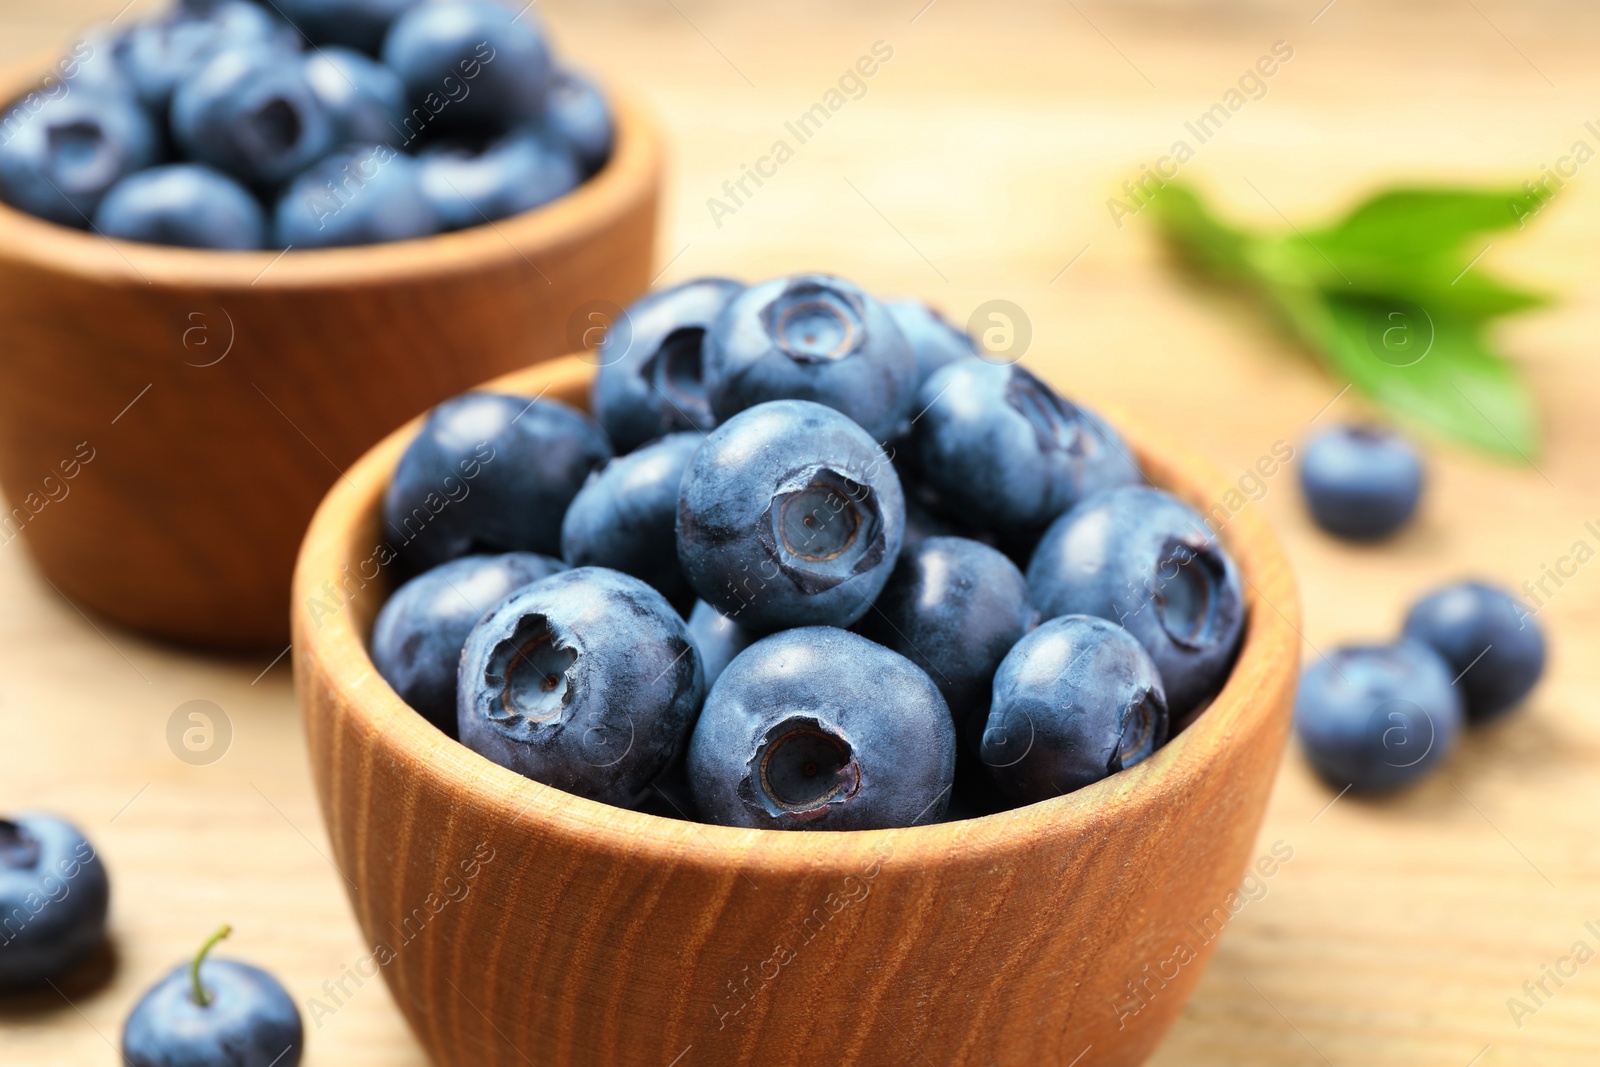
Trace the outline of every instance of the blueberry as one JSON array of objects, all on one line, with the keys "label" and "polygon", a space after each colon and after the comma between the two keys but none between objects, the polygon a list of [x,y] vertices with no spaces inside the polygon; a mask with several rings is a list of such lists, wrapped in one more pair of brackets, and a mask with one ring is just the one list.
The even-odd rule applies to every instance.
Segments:
[{"label": "blueberry", "polygon": [[243,46],[265,46],[284,51],[297,50],[300,38],[294,29],[273,16],[266,8],[241,0],[223,0],[217,3],[185,5],[163,17],[134,25],[116,41],[115,52],[120,68],[127,73],[141,102],[155,114],[165,115],[176,89],[190,82],[213,57],[229,48]]},{"label": "blueberry", "polygon": [[437,405],[402,456],[385,495],[384,515],[388,530],[413,568],[425,569],[467,554],[521,551],[558,555],[564,513],[590,473],[612,457],[608,441],[591,419],[560,402],[473,391]]},{"label": "blueberry", "polygon": [[1462,695],[1467,720],[1478,724],[1496,719],[1520,703],[1535,686],[1545,667],[1545,639],[1531,612],[1518,598],[1498,587],[1475,581],[1463,581],[1440,588],[1416,602],[1404,620],[1404,637],[1428,645],[1444,659]]},{"label": "blueberry", "polygon": [[918,386],[947,364],[980,355],[969,335],[953,326],[931,307],[917,300],[885,301],[884,306],[910,344],[916,360]]},{"label": "blueberry", "polygon": [[194,960],[177,967],[147,992],[127,1018],[122,1037],[122,1058],[127,1067],[298,1067],[305,1037],[297,1007],[280,983],[267,972],[241,961],[205,958],[216,942],[232,932],[225,926],[204,945]]},{"label": "blueberry", "polygon": [[406,111],[405,88],[394,72],[364,55],[344,48],[326,47],[309,54],[304,61],[304,77],[330,120],[335,145],[358,144],[399,144],[406,136],[402,125]]},{"label": "blueberry", "polygon": [[1119,434],[1095,414],[1060,397],[1051,387],[1020,366],[993,364],[973,356],[947,365],[922,384],[916,399],[917,415],[912,442],[925,482],[956,515],[977,517],[985,529],[1004,534],[1036,533],[1083,498],[1101,490],[1142,482],[1142,474]]},{"label": "blueberry", "polygon": [[610,107],[594,82],[578,72],[568,69],[557,69],[553,74],[546,102],[546,121],[570,148],[585,176],[596,174],[608,162],[614,146],[615,126]]},{"label": "blueberry", "polygon": [[611,461],[591,475],[566,510],[561,533],[562,558],[571,566],[605,566],[643,579],[674,603],[681,601],[689,589],[678,560],[675,537],[680,484],[684,471],[705,437],[700,433],[680,433],[666,437]]},{"label": "blueberry", "polygon": [[679,504],[676,547],[687,579],[699,597],[752,631],[765,632],[800,625],[850,626],[866,612],[886,582],[902,544],[905,508],[900,483],[887,457],[859,426],[831,408],[807,401],[773,401],[738,414],[709,435],[684,472]]},{"label": "blueberry", "polygon": [[246,250],[263,248],[266,237],[265,215],[255,196],[233,179],[209,167],[197,164],[172,164],[133,173],[113,187],[94,214],[94,228],[107,237],[157,244],[195,248]]},{"label": "blueberry", "polygon": [[708,329],[729,302],[743,287],[737,282],[720,278],[703,278],[642,296],[629,307],[621,321],[608,330],[599,348],[592,400],[593,411],[620,451],[628,451],[646,441],[674,431],[696,429],[709,432],[716,425],[706,394],[703,372],[703,343]]},{"label": "blueberry", "polygon": [[371,639],[371,655],[378,672],[407,704],[453,738],[457,729],[457,680],[462,650],[474,626],[507,594],[567,568],[561,561],[532,553],[466,556],[434,568],[404,583],[385,603],[376,620]]},{"label": "blueberry", "polygon": [[760,637],[720,613],[703,601],[696,601],[688,621],[688,632],[700,655],[708,689],[713,685],[734,658],[756,641]]},{"label": "blueberry", "polygon": [[712,411],[720,421],[766,401],[793,399],[820,403],[846,414],[881,443],[896,435],[910,415],[916,387],[916,362],[909,343],[882,304],[854,284],[832,276],[812,274],[777,279],[747,289],[728,304],[706,337],[705,376]]},{"label": "blueberry", "polygon": [[269,0],[272,6],[299,29],[313,44],[325,46],[337,45],[374,55],[378,52],[391,25],[400,15],[417,4],[418,0]]},{"label": "blueberry", "polygon": [[1444,661],[1430,647],[1409,641],[1385,645],[1343,646],[1310,666],[1302,675],[1296,702],[1295,725],[1307,758],[1316,771],[1335,788],[1350,787],[1361,793],[1394,790],[1419,780],[1448,754],[1459,734],[1463,718],[1462,701]]},{"label": "blueberry", "polygon": [[1035,617],[1023,575],[1012,562],[995,549],[972,540],[955,537],[933,537],[902,553],[874,607],[857,625],[857,632],[910,659],[935,681],[959,728],[973,715],[986,715],[994,673],[1003,659],[1033,623]]},{"label": "blueberry", "polygon": [[105,867],[89,842],[69,823],[48,815],[33,814],[0,820],[0,990],[38,985],[61,976],[86,959],[104,942],[109,902],[109,884]]},{"label": "blueberry", "polygon": [[435,143],[419,154],[421,188],[448,230],[481,225],[537,208],[570,192],[582,178],[568,147],[542,128],[527,126],[495,140],[454,140]]},{"label": "blueberry", "polygon": [[158,134],[141,108],[124,96],[84,90],[47,100],[32,114],[20,109],[7,116],[0,142],[0,199],[25,212],[65,226],[86,229],[103,196],[123,177],[159,161]]},{"label": "blueberry", "polygon": [[1169,708],[1177,724],[1218,691],[1227,677],[1242,630],[1245,612],[1240,576],[1233,562],[1196,511],[1161,491],[1145,487],[1124,487],[1093,495],[1054,523],[1038,546],[1027,572],[1030,597],[1044,619],[1071,614],[1093,615],[1124,625],[1145,648],[1160,671]]},{"label": "blueberry", "polygon": [[472,631],[461,659],[458,709],[460,738],[466,746],[507,768],[574,794],[624,807],[636,805],[653,782],[681,755],[705,692],[702,668],[683,621],[660,594],[639,579],[604,568],[584,567],[554,575],[512,594]]},{"label": "blueberry", "polygon": [[187,158],[216,167],[257,188],[271,188],[303,170],[334,147],[334,125],[307,79],[305,67],[298,56],[287,59],[279,49],[259,46],[230,48],[214,56],[193,79],[178,85],[173,94],[171,125],[174,139]]},{"label": "blueberry", "polygon": [[122,66],[117,55],[121,36],[112,26],[101,26],[88,31],[72,48],[71,57],[62,57],[56,68],[72,91],[85,91],[130,96],[136,95],[133,82]]},{"label": "blueberry", "polygon": [[382,60],[401,76],[415,117],[420,115],[431,133],[469,131],[503,132],[540,118],[551,76],[550,51],[543,32],[530,8],[518,13],[491,0],[440,0],[413,6],[395,21],[382,46]]},{"label": "blueberry", "polygon": [[328,156],[297,177],[280,199],[274,213],[274,242],[279,246],[305,249],[380,243],[424,237],[438,232],[442,225],[436,209],[421,190],[421,169],[417,161],[386,145],[354,146]]},{"label": "blueberry", "polygon": [[1306,448],[1300,475],[1301,487],[1313,518],[1325,531],[1350,541],[1379,540],[1396,532],[1411,519],[1419,503],[1423,485],[1422,463],[1416,449],[1404,437],[1380,427],[1350,426],[1332,428],[1314,437]]},{"label": "blueberry", "polygon": [[715,684],[693,732],[687,768],[699,812],[711,822],[748,828],[838,830],[892,828],[939,822],[948,804],[955,764],[955,733],[949,711],[933,682],[909,660],[858,635],[827,626],[790,630],[756,642],[735,658]]},{"label": "blueberry", "polygon": [[1168,707],[1160,673],[1148,653],[1128,631],[1102,618],[1069,614],[1049,620],[1015,644],[994,675],[991,707],[978,751],[997,788],[1017,804],[1033,803],[1077,790],[1146,759],[1168,739]]}]

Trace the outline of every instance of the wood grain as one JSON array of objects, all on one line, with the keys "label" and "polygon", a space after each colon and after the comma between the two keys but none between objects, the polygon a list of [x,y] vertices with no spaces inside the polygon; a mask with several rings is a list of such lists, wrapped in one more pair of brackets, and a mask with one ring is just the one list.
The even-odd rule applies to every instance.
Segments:
[{"label": "wood grain", "polygon": [[287,639],[287,589],[295,548],[320,495],[365,448],[404,420],[482,379],[574,349],[584,306],[624,304],[647,287],[653,271],[662,148],[652,119],[625,95],[618,100],[618,145],[610,165],[580,189],[547,207],[492,224],[418,241],[324,251],[213,253],[131,244],[54,226],[0,205],[0,330],[7,342],[0,368],[0,482],[14,506],[0,538],[22,537],[46,576],[69,598],[118,624],[184,643],[227,648],[280,648]]},{"label": "wood grain", "polygon": [[[960,1067],[1142,1063],[1180,1010],[1231,915],[1288,726],[1297,667],[1298,597],[1281,548],[1257,515],[1237,514],[1221,531],[1247,583],[1250,617],[1238,664],[1221,694],[1197,722],[1147,762],[1075,794],[986,818],[895,831],[786,833],[706,826],[610,808],[519,777],[448,739],[407,707],[375,673],[364,643],[391,583],[383,570],[381,500],[396,461],[418,427],[408,424],[347,471],[313,519],[294,575],[295,676],[323,813],[363,931],[380,955],[376,965],[425,1048],[439,1065],[513,1064],[637,1067],[660,1063],[663,1050],[695,1048],[718,1063],[772,1067],[868,1067],[890,1050]],[[1192,455],[1118,419],[1151,478],[1207,512],[1234,486]],[[591,366],[574,357],[502,378],[493,389],[585,405]]]}]

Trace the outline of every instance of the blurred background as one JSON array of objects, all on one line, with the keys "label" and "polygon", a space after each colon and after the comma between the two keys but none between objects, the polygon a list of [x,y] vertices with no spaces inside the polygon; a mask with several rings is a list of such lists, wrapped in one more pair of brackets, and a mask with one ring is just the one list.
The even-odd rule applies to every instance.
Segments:
[{"label": "blurred background", "polygon": [[[842,273],[878,293],[922,296],[960,323],[987,300],[1014,302],[1032,328],[1027,364],[1066,392],[1130,413],[1241,475],[1280,441],[1298,447],[1318,417],[1359,418],[1365,401],[1238,305],[1218,302],[1170,272],[1150,219],[1107,208],[1181,137],[1197,147],[1182,173],[1231,217],[1276,229],[1322,223],[1379,186],[1403,179],[1521,187],[1584,141],[1600,147],[1600,7],[1576,2],[1313,0],[1257,3],[915,0],[588,0],[537,0],[561,50],[653,107],[674,142],[659,258],[662,283],[717,272],[750,280],[810,268]],[[1336,800],[1290,749],[1257,851],[1283,841],[1294,854],[1240,911],[1156,1064],[1589,1064],[1600,1047],[1600,962],[1563,981],[1532,1015],[1507,1005],[1580,939],[1600,950],[1600,858],[1592,845],[1600,784],[1600,565],[1565,580],[1540,613],[1553,647],[1548,678],[1521,715],[1467,738],[1440,775],[1391,801]],[[73,816],[105,852],[117,882],[113,921],[120,963],[111,984],[0,1007],[0,1063],[108,1063],[127,1003],[219,921],[235,924],[238,950],[277,973],[304,1006],[364,953],[315,811],[286,658],[231,660],[185,656],[87,618],[31,571],[21,542],[0,547],[0,811],[41,806]],[[1431,485],[1420,521],[1382,548],[1351,548],[1316,531],[1300,506],[1292,463],[1254,502],[1287,540],[1305,595],[1305,650],[1392,633],[1417,592],[1466,573],[1521,590],[1581,540],[1600,546],[1600,396],[1593,343],[1600,330],[1598,166],[1579,168],[1535,221],[1491,237],[1483,265],[1560,298],[1552,308],[1507,320],[1494,339],[1525,373],[1543,411],[1545,451],[1516,464],[1429,439]],[[309,1063],[418,1067],[423,1061],[385,991],[369,981],[308,1029]],[[38,69],[84,25],[118,16],[122,0],[0,2],[0,61]],[[201,766],[175,758],[166,731],[174,711],[193,699],[213,703],[230,731],[220,757]],[[1184,130],[1274,49],[1291,58],[1203,145]],[[893,55],[803,144],[788,129],[874,49]],[[781,137],[796,147],[771,178],[737,184]],[[159,6],[134,0],[123,20]]]}]

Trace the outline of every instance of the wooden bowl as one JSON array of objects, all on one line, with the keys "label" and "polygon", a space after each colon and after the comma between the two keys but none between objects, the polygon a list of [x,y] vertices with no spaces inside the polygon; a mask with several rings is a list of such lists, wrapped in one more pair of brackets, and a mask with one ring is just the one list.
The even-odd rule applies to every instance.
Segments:
[{"label": "wooden bowl", "polygon": [[613,94],[619,124],[615,157],[593,180],[551,205],[499,223],[422,240],[338,250],[223,253],[135,245],[57,226],[0,206],[0,481],[12,512],[0,518],[0,544],[23,535],[49,582],[80,606],[157,637],[215,647],[283,646],[288,638],[287,598],[295,554],[307,521],[328,488],[373,442],[438,401],[509,370],[584,347],[585,305],[624,305],[650,285],[663,148],[655,122],[625,95]]},{"label": "wooden bowl", "polygon": [[[1222,533],[1246,580],[1250,617],[1237,667],[1214,705],[1150,760],[1072,795],[985,818],[902,830],[810,833],[744,830],[670,820],[601,805],[519,777],[446,738],[405,705],[374,671],[364,641],[390,586],[368,561],[382,542],[379,498],[415,423],[391,435],[345,474],[316,513],[301,552],[294,583],[295,675],[322,812],[371,956],[359,969],[364,980],[381,972],[421,1043],[441,1066],[662,1067],[675,1063],[791,1067],[881,1067],[892,1064],[974,1067],[1058,1067],[1139,1063],[1155,1048],[1199,978],[1248,863],[1287,732],[1298,659],[1298,597],[1286,559],[1266,525],[1247,508]],[[1209,466],[1119,419],[1154,480],[1206,508],[1232,487]],[[572,358],[504,377],[490,388],[586,404],[590,367]]]}]

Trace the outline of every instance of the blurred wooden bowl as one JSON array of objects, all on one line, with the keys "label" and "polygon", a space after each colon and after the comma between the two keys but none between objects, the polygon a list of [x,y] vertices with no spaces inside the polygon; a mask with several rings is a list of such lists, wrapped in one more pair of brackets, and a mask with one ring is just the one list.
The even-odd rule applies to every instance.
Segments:
[{"label": "blurred wooden bowl", "polygon": [[[393,434],[346,473],[317,512],[301,552],[294,583],[294,670],[322,812],[371,956],[362,977],[380,973],[433,1061],[451,1067],[663,1067],[674,1063],[792,1067],[879,1067],[896,1064],[972,1067],[1058,1067],[1141,1063],[1169,1027],[1200,976],[1247,867],[1287,732],[1298,661],[1298,595],[1286,560],[1271,531],[1247,508],[1222,531],[1245,577],[1251,614],[1238,663],[1222,694],[1189,728],[1146,762],[1069,796],[985,818],[903,830],[840,833],[752,831],[675,821],[600,805],[523,778],[450,741],[405,705],[375,672],[364,644],[389,578],[368,562],[381,542],[380,496],[415,423]],[[1154,480],[1206,510],[1232,487],[1204,462],[1118,419]],[[585,405],[591,367],[573,358],[510,375],[489,387]]]},{"label": "blurred wooden bowl", "polygon": [[[493,224],[421,240],[337,250],[222,253],[131,244],[57,226],[0,205],[0,483],[11,510],[0,518],[0,544],[26,540],[46,579],[77,605],[153,636],[203,646],[246,648],[287,643],[289,581],[304,527],[330,484],[375,441],[431,405],[495,375],[584,347],[590,312],[628,303],[651,283],[663,145],[656,121],[627,96],[613,93],[619,131],[613,160],[575,192],[543,208]],[[41,63],[4,85],[24,87],[49,64]]]}]

